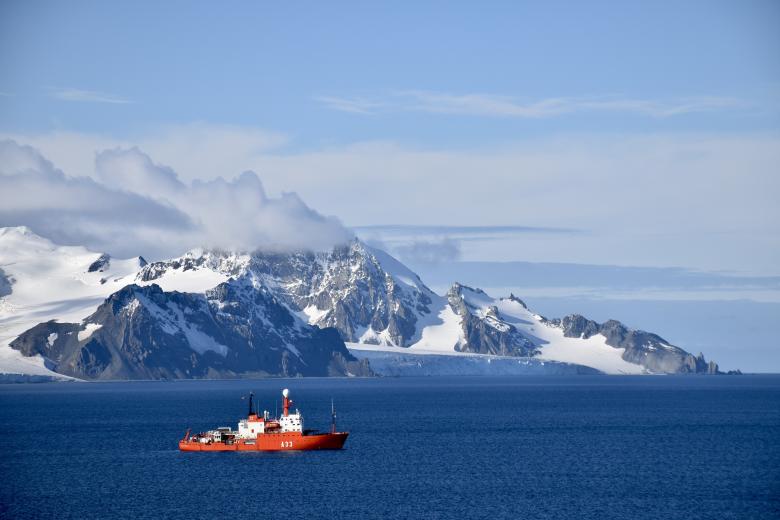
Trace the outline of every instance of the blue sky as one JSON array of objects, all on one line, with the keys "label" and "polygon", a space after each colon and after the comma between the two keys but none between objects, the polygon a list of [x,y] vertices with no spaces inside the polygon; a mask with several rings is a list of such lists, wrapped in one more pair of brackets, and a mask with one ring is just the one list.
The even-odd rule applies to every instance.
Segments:
[{"label": "blue sky", "polygon": [[[780,204],[780,5],[777,1],[400,3],[132,2],[6,2],[0,8],[0,137],[31,146],[68,176],[115,183],[106,189],[128,188],[95,161],[106,150],[123,149],[124,175],[182,183],[228,181],[251,169],[262,182],[229,183],[228,194],[246,184],[295,226],[312,222],[308,207],[336,218],[368,240],[381,244],[425,274],[445,273],[496,289],[526,290],[552,313],[576,300],[583,313],[622,312],[632,325],[650,327],[637,318],[651,303],[661,317],[666,302],[676,302],[668,330],[684,330],[687,317],[703,322],[696,305],[723,306],[712,321],[733,314],[749,344],[759,342],[771,352],[780,371],[780,346],[755,331],[768,314],[780,317]],[[584,288],[528,280],[530,266],[570,266],[570,276],[588,266],[622,266],[621,280],[640,272],[630,289],[591,277]],[[482,262],[526,262],[505,285],[473,274]],[[743,346],[714,333],[711,348],[738,366]],[[668,268],[707,275],[707,283],[669,282]],[[63,241],[87,236],[92,247],[113,247],[89,226],[89,233],[59,234]],[[20,224],[32,210],[16,200],[20,210],[3,213],[0,225]],[[256,240],[269,234],[236,233],[235,240]],[[139,238],[124,245],[140,249],[152,247]],[[341,236],[327,221],[324,236]],[[763,306],[750,324],[751,304]],[[146,257],[172,253],[146,250]]]},{"label": "blue sky", "polygon": [[[779,33],[780,6],[774,1],[712,2],[497,2],[490,5],[442,2],[408,4],[347,2],[334,5],[317,2],[292,5],[258,2],[234,2],[227,6],[187,2],[138,2],[131,5],[100,2],[4,2],[0,19],[2,93],[3,128],[33,131],[59,129],[131,135],[157,125],[201,121],[261,127],[291,135],[293,146],[307,147],[360,140],[391,139],[422,145],[480,144],[565,131],[612,132],[682,131],[686,130],[753,131],[778,129]],[[521,104],[559,98],[630,100],[674,106],[713,97],[735,104],[670,117],[650,117],[627,110],[595,110],[555,117],[536,118],[451,115],[444,117],[407,109],[418,100],[395,95],[406,91],[461,96],[476,94],[514,99]],[[373,101],[405,107],[384,112],[381,117],[360,117],[330,109],[324,98]]]}]

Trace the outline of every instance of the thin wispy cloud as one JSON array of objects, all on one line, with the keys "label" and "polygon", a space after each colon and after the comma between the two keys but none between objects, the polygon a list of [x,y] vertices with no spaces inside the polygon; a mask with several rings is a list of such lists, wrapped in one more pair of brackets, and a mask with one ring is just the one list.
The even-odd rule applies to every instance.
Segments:
[{"label": "thin wispy cloud", "polygon": [[346,98],[330,96],[319,96],[314,98],[329,108],[340,111],[368,115],[376,112],[384,106],[381,102],[373,101],[363,98]]},{"label": "thin wispy cloud", "polygon": [[487,226],[474,225],[464,226],[442,225],[407,225],[390,224],[386,225],[376,225],[356,226],[351,229],[359,233],[380,232],[384,234],[405,235],[446,235],[450,234],[467,235],[498,234],[535,233],[571,234],[583,232],[581,230],[568,228],[527,226],[509,225]]},{"label": "thin wispy cloud", "polygon": [[117,104],[128,104],[133,102],[131,100],[112,94],[102,92],[78,89],[70,88],[52,88],[50,91],[50,96],[56,99],[65,101],[78,102],[102,103]]},{"label": "thin wispy cloud", "polygon": [[609,112],[633,114],[657,118],[665,118],[683,114],[707,112],[744,107],[744,103],[738,99],[726,97],[704,96],[665,101],[645,99],[613,97],[558,97],[527,101],[515,97],[478,93],[460,94],[426,91],[399,91],[378,98],[323,96],[315,98],[330,109],[367,115],[406,111],[439,114],[510,118],[540,119],[587,112]]}]

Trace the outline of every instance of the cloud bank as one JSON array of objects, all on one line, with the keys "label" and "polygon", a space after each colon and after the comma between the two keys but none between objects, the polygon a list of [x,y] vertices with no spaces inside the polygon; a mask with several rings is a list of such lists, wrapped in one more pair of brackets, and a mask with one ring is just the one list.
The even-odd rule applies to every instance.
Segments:
[{"label": "cloud bank", "polygon": [[459,241],[448,238],[442,238],[444,239],[427,241],[417,240],[407,244],[400,245],[394,248],[394,252],[398,255],[405,261],[414,265],[424,264],[431,265],[438,265],[445,262],[455,261],[461,256],[461,247]]},{"label": "cloud bank", "polygon": [[[683,267],[775,275],[780,264],[780,205],[776,204],[780,186],[780,136],[773,132],[730,134],[664,132],[639,135],[617,134],[566,134],[470,147],[421,147],[393,141],[372,141],[298,149],[286,146],[288,135],[257,128],[196,123],[158,129],[132,138],[69,132],[4,135],[32,145],[65,171],[91,176],[102,185],[108,181],[96,174],[95,150],[139,148],[158,161],[171,166],[182,184],[189,187],[195,179],[212,180],[224,172],[238,173],[248,168],[263,174],[263,185],[271,194],[292,190],[323,214],[336,214],[348,224],[364,226],[357,229],[359,236],[384,241],[393,253],[395,246],[416,241],[436,242],[448,237],[458,242],[462,260],[524,261]],[[367,224],[396,224],[369,228]]]},{"label": "cloud bank", "polygon": [[323,216],[309,207],[294,193],[284,193],[279,197],[268,197],[257,174],[248,171],[229,181],[221,177],[207,181],[182,182],[173,169],[156,163],[138,148],[105,150],[97,154],[95,163],[96,179],[85,177],[69,177],[33,148],[7,140],[0,142],[0,227],[25,225],[58,243],[83,245],[120,256],[144,255],[151,258],[173,256],[193,247],[209,247],[246,250],[262,249],[276,251],[299,249],[325,249],[352,237],[336,218]]}]

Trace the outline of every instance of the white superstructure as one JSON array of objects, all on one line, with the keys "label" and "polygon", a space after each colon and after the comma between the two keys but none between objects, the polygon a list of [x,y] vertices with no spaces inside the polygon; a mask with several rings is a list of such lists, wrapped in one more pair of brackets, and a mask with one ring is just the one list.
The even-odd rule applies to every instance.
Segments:
[{"label": "white superstructure", "polygon": [[249,440],[256,439],[258,435],[294,432],[303,432],[303,417],[297,408],[294,413],[290,413],[290,408],[292,401],[289,397],[289,389],[283,389],[283,415],[278,418],[271,418],[268,411],[264,411],[261,417],[253,408],[253,393],[249,397],[249,412],[247,418],[240,420],[236,431],[232,431],[228,428],[224,427],[207,432],[202,442],[215,441],[221,441],[228,438]]},{"label": "white superstructure", "polygon": [[295,413],[290,414],[279,418],[279,422],[282,432],[303,432],[303,419],[299,411],[296,409]]}]

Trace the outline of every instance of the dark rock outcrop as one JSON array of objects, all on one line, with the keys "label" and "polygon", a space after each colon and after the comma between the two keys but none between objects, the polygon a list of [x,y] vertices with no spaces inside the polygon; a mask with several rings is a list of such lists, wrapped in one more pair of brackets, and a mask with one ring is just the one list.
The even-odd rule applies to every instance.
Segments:
[{"label": "dark rock outcrop", "polygon": [[484,316],[477,316],[475,308],[471,306],[463,295],[463,291],[466,290],[489,297],[479,289],[474,289],[455,283],[447,294],[448,301],[454,312],[461,317],[461,326],[465,339],[465,343],[457,347],[458,351],[507,356],[532,356],[538,353],[537,347],[533,341],[526,337],[512,325],[503,320],[496,306],[491,306]]},{"label": "dark rock outcrop", "polygon": [[305,376],[370,375],[369,367],[351,355],[335,329],[309,326],[295,316],[269,292],[253,285],[251,280],[245,278],[221,284],[204,295],[162,291],[157,285],[144,286],[130,285],[111,295],[94,313],[79,324],[50,322],[40,324],[19,336],[10,346],[27,355],[42,355],[51,369],[59,373],[85,379],[162,379],[255,376]]},{"label": "dark rock outcrop", "polygon": [[111,258],[109,254],[103,253],[88,267],[88,272],[105,272],[109,267]]},{"label": "dark rock outcrop", "polygon": [[12,287],[13,279],[5,274],[1,267],[0,270],[0,298],[12,294]]}]

